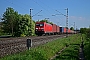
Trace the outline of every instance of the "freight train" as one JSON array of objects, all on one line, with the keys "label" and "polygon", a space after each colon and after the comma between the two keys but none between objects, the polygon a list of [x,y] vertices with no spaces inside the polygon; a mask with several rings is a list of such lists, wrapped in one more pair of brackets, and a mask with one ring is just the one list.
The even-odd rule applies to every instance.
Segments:
[{"label": "freight train", "polygon": [[[67,29],[64,27],[57,26],[56,24],[51,24],[44,22],[36,22],[35,27],[35,34],[41,36],[39,35],[44,35],[49,34],[47,35],[51,34],[55,34],[54,35],[58,34],[62,34],[69,33],[70,34],[71,33],[75,33],[73,30]],[[66,31],[67,31],[67,32],[66,33]]]}]

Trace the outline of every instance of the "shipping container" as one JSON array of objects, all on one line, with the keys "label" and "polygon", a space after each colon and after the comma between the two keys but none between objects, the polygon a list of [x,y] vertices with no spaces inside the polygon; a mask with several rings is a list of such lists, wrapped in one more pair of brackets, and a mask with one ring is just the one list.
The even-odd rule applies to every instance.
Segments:
[{"label": "shipping container", "polygon": [[55,33],[56,33],[56,24],[52,24],[52,32]]},{"label": "shipping container", "polygon": [[60,32],[62,33],[66,33],[66,28],[64,27],[60,27]]},{"label": "shipping container", "polygon": [[59,27],[60,26],[57,26],[56,31],[58,34],[60,32]]},{"label": "shipping container", "polygon": [[60,27],[60,33],[63,33],[64,31],[64,27]]},{"label": "shipping container", "polygon": [[68,30],[64,27],[63,33],[66,33],[66,30]]},{"label": "shipping container", "polygon": [[70,29],[68,29],[68,33],[71,33]]},{"label": "shipping container", "polygon": [[52,24],[52,30],[54,34],[59,34],[60,30],[59,31],[59,26],[55,25],[57,24]]}]

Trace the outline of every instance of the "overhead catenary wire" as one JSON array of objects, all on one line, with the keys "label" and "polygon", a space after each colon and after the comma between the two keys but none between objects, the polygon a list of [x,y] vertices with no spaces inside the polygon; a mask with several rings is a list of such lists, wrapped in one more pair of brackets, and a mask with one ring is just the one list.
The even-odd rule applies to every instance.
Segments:
[{"label": "overhead catenary wire", "polygon": [[[39,2],[43,3],[43,5],[48,6],[46,7],[50,9],[54,11],[57,9],[52,8],[48,5],[44,3],[39,0]],[[34,1],[35,1],[36,0],[34,0]]]},{"label": "overhead catenary wire", "polygon": [[[43,10],[41,10],[34,15],[31,17],[35,16]],[[39,15],[38,14],[38,16],[39,16]]]},{"label": "overhead catenary wire", "polygon": [[[45,8],[36,1],[34,0],[32,0],[32,1],[42,8],[44,9],[49,13],[51,12]],[[46,13],[45,12],[45,14],[46,14]]]},{"label": "overhead catenary wire", "polygon": [[[28,9],[23,8],[23,6],[18,5],[12,2],[13,1],[5,0],[5,2],[7,2],[15,6],[17,6],[21,9],[25,11],[29,10],[28,11],[30,10]],[[33,15],[34,16],[41,12],[42,10],[41,11]],[[22,4],[27,6],[28,5],[23,3],[19,2]],[[29,7],[30,6],[28,6],[28,7]],[[39,14],[39,16],[40,16],[40,15]]]},{"label": "overhead catenary wire", "polygon": [[[43,12],[47,15],[46,16],[48,15],[49,12],[51,14],[51,13],[48,9],[44,8],[45,6],[44,7],[37,2],[38,1],[33,0],[34,4],[35,3],[46,11],[48,12],[48,13]],[[45,20],[45,18],[49,18],[51,17],[44,17]],[[39,0],[39,2],[40,2],[40,1]]]},{"label": "overhead catenary wire", "polygon": [[[45,13],[45,14],[49,16],[49,17],[45,17],[47,18],[50,18],[51,14],[52,15],[51,11],[47,10],[49,9],[43,8],[47,5],[44,6],[40,5],[37,1],[33,0],[34,4],[35,3],[43,9],[48,12],[48,13],[43,12]],[[49,13],[49,15],[47,14]],[[39,2],[40,2],[40,1],[39,0]],[[41,3],[42,3],[42,2],[41,1]],[[52,9],[52,8],[51,7],[51,9]],[[54,11],[54,10],[53,9],[53,11]]]},{"label": "overhead catenary wire", "polygon": [[[63,14],[57,10],[55,10],[55,9],[50,7],[48,4],[48,7],[45,3],[41,2],[42,3],[46,6],[52,10],[60,13],[61,14],[56,14],[58,15],[62,15],[66,16],[67,15]],[[51,16],[53,16],[52,13]],[[36,0],[34,0],[34,1],[35,1]],[[40,2],[40,1],[39,0],[39,2]],[[36,3],[37,3],[37,2],[36,1]],[[58,19],[59,19],[59,18],[58,17]],[[60,20],[61,20],[61,19],[60,18]]]},{"label": "overhead catenary wire", "polygon": [[[52,13],[51,13],[52,12],[45,8],[44,6],[40,5],[41,4],[36,1],[36,0],[32,0],[32,1],[42,8],[42,11],[43,9],[48,12],[47,13],[44,12],[44,14],[46,14],[46,16],[48,15],[49,16],[48,13],[52,15]],[[21,6],[14,3],[13,1],[9,1],[9,0],[4,0],[15,6],[17,6],[20,7],[20,9],[24,10],[24,11],[27,11],[28,10]],[[25,3],[20,2],[21,4],[28,6],[28,4],[25,4]],[[54,9],[46,5],[44,5],[51,9],[54,11]],[[46,18],[45,15],[42,16]],[[32,14],[33,16],[35,16]],[[29,10],[29,9],[28,9]],[[35,14],[36,15],[36,14]],[[48,17],[47,17],[48,18]],[[49,18],[50,18],[50,17]]]},{"label": "overhead catenary wire", "polygon": [[[63,14],[57,10],[54,11],[58,11],[56,12],[60,13],[60,15],[67,16]],[[58,13],[58,15],[59,15],[59,14]]]},{"label": "overhead catenary wire", "polygon": [[[61,14],[57,14],[57,15],[64,15],[64,14],[62,14],[61,12],[53,8],[50,7],[49,5],[46,5],[45,3],[42,2],[41,3],[43,3],[46,6],[52,10],[61,13]],[[40,1],[39,1],[40,2]]]}]

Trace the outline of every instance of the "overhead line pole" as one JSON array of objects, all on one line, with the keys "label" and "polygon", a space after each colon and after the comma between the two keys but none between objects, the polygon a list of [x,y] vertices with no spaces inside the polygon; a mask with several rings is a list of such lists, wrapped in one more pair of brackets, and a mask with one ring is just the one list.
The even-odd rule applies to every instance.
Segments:
[{"label": "overhead line pole", "polygon": [[75,21],[74,23],[74,31],[75,29]]},{"label": "overhead line pole", "polygon": [[66,38],[68,35],[68,8],[64,10],[66,10],[66,15],[65,15],[60,12],[56,10],[58,12],[62,15],[66,16]]},{"label": "overhead line pole", "polygon": [[66,10],[66,35],[67,33],[66,38],[68,36],[68,8],[64,10]]},{"label": "overhead line pole", "polygon": [[32,35],[32,29],[31,31],[32,27],[32,17],[36,15],[42,11],[41,9],[39,12],[32,16],[32,14],[31,13],[33,9],[30,9],[30,35]]},{"label": "overhead line pole", "polygon": [[[64,15],[66,18],[66,38],[68,35],[68,8],[64,10],[66,10],[66,15],[65,15],[60,12],[56,10],[56,11],[60,13],[60,15]],[[52,16],[54,16],[53,14]],[[58,13],[58,15],[59,15],[59,14]]]},{"label": "overhead line pole", "polygon": [[32,27],[32,19],[31,21],[32,17],[31,12],[33,9],[30,9],[30,35],[32,35],[32,29],[31,31]]}]

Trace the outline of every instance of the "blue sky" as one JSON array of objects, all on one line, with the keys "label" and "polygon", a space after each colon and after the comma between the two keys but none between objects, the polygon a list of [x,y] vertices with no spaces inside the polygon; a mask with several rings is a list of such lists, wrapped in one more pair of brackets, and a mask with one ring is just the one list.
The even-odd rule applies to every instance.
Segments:
[{"label": "blue sky", "polygon": [[[2,16],[5,11],[7,7],[12,7],[16,12],[17,10],[19,14],[30,14],[30,8],[34,9],[32,11],[33,20],[38,21],[36,20],[41,20],[46,18],[50,18],[48,20],[54,23],[59,25],[60,26],[66,26],[66,17],[62,15],[57,15],[54,14],[60,14],[59,12],[61,12],[62,14],[66,15],[66,10],[64,9],[68,8],[68,13],[69,11],[68,16],[68,27],[72,27],[74,24],[75,21],[75,27],[76,29],[76,25],[78,29],[82,27],[89,27],[90,23],[90,0],[0,0],[0,17]],[[43,10],[39,13],[37,12],[41,11],[39,10]],[[55,15],[54,17],[51,15]],[[37,13],[38,13],[39,14],[35,15]],[[42,16],[37,16],[40,15]],[[58,12],[56,11],[60,11]],[[34,15],[36,16],[33,16]]]}]

